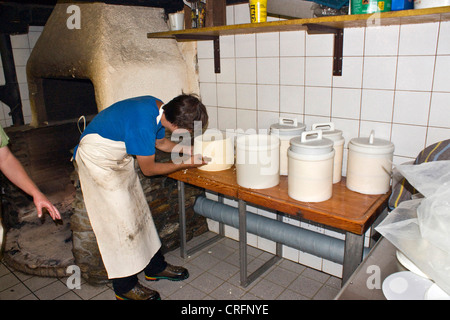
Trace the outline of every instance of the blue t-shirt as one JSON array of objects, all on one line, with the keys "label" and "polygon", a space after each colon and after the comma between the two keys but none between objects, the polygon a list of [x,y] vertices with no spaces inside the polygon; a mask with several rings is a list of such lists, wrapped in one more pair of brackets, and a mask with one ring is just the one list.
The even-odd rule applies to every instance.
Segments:
[{"label": "blue t-shirt", "polygon": [[[165,129],[157,119],[159,112],[156,102],[161,100],[151,96],[143,96],[132,98],[117,102],[98,113],[85,129],[80,138],[80,140],[86,135],[95,133],[100,135],[101,137],[115,141],[124,141],[127,153],[133,155],[147,156],[155,154],[155,145],[156,139],[161,139],[165,137]],[[74,149],[74,158],[76,157],[76,148]]]}]

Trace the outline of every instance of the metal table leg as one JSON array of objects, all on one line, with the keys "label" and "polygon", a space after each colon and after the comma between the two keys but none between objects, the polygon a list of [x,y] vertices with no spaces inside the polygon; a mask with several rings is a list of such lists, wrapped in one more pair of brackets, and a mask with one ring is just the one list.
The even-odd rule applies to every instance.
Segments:
[{"label": "metal table leg", "polygon": [[185,200],[185,187],[184,182],[180,181],[177,182],[178,194],[179,216],[180,222],[179,220],[180,242],[180,254],[182,258],[186,258],[187,256],[186,243],[186,223]]},{"label": "metal table leg", "polygon": [[[241,286],[246,287],[277,262],[281,259],[282,251],[282,244],[278,243],[276,245],[276,254],[255,271],[251,274],[247,276],[247,234],[246,211],[246,203],[242,200],[238,200],[239,208],[239,240],[240,262],[240,282]],[[184,182],[178,180],[178,193],[180,222],[180,254],[182,258],[186,258],[191,254],[199,250],[216,241],[224,236],[224,223],[219,223],[219,234],[201,243],[195,247],[187,251],[186,242],[186,222],[185,199],[185,187]],[[281,222],[282,216],[278,214],[277,219]],[[223,196],[219,196],[219,201],[223,202]]]},{"label": "metal table leg", "polygon": [[247,230],[246,223],[246,203],[242,200],[238,199],[239,221],[239,246],[240,268],[240,282],[241,286],[245,287],[248,285],[247,272]]},{"label": "metal table leg", "polygon": [[346,233],[344,258],[343,269],[342,284],[344,285],[361,262],[363,258],[364,240],[364,235],[359,235],[349,232]]},{"label": "metal table leg", "polygon": [[[239,239],[240,261],[240,283],[242,287],[246,287],[281,259],[282,251],[282,244],[278,243],[276,245],[276,254],[251,274],[247,276],[247,232],[246,209],[246,203],[242,200],[238,200],[239,220]],[[277,216],[277,220],[281,221],[282,216],[278,214]]]},{"label": "metal table leg", "polygon": [[[178,187],[179,214],[179,218],[180,242],[180,254],[183,259],[194,253],[215,242],[224,236],[224,224],[219,222],[219,234],[211,238],[206,240],[194,247],[188,250],[187,248],[186,229],[186,220],[185,197],[185,185],[183,181],[178,181],[177,187]],[[223,202],[223,196],[219,196],[219,201]]]}]

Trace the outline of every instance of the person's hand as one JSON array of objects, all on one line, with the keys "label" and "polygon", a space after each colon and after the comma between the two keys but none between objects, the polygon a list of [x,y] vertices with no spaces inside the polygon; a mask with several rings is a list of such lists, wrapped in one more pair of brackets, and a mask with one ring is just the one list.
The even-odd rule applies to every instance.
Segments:
[{"label": "person's hand", "polygon": [[202,166],[208,164],[211,160],[212,159],[208,157],[204,157],[200,154],[194,154],[196,155],[192,155],[187,163],[189,166],[190,167],[197,167]]},{"label": "person's hand", "polygon": [[33,196],[33,201],[36,207],[38,217],[41,218],[43,214],[43,208],[46,208],[53,220],[60,219],[61,219],[61,216],[57,208],[49,201],[45,195],[39,192]]}]

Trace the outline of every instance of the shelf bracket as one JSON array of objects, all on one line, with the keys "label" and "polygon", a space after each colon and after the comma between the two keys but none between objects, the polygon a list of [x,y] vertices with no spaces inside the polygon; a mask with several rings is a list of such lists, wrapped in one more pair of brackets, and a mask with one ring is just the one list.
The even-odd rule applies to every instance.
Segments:
[{"label": "shelf bracket", "polygon": [[343,29],[331,27],[323,25],[313,24],[305,24],[308,34],[334,34],[334,46],[333,69],[333,76],[342,76],[343,52],[343,39],[344,33]]},{"label": "shelf bracket", "polygon": [[175,35],[176,40],[211,40],[213,41],[214,61],[214,65],[215,73],[219,73],[221,72],[220,63],[220,45],[219,36],[202,35],[186,34],[178,34],[180,35]]}]

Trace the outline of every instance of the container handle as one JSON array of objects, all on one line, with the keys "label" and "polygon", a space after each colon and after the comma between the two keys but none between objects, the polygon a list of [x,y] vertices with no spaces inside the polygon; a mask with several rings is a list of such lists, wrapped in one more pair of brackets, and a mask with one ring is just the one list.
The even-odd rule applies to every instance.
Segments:
[{"label": "container handle", "polygon": [[372,130],[369,137],[369,144],[371,144],[371,146],[374,142],[374,137],[375,133],[374,130]]},{"label": "container handle", "polygon": [[313,139],[308,139],[308,141],[321,140],[322,138],[322,130],[314,130],[310,131],[306,131],[302,132],[301,137],[301,142],[306,142],[307,140],[307,136],[312,136],[317,134],[317,137],[311,138]]},{"label": "container handle", "polygon": [[292,126],[296,127],[298,123],[298,120],[296,118],[292,118],[280,117],[279,120],[279,124],[281,125],[285,125]]},{"label": "container handle", "polygon": [[321,127],[329,127],[329,130],[328,128],[326,129],[318,128],[324,131],[333,131],[335,130],[335,126],[334,123],[330,122],[328,123],[323,123],[313,124],[312,126],[312,130],[316,130],[316,128]]}]

